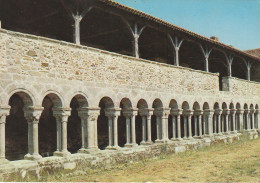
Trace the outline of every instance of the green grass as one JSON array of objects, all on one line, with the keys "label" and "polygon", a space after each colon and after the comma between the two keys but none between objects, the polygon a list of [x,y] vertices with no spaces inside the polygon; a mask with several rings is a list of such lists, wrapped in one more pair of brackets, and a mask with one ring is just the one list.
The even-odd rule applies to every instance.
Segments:
[{"label": "green grass", "polygon": [[63,182],[123,182],[173,182],[171,181],[178,182],[260,182],[260,139],[255,140],[235,142],[231,144],[218,144],[210,147],[206,147],[195,151],[189,151],[179,154],[167,155],[161,156],[155,159],[141,161],[137,163],[129,164],[122,164],[117,166],[110,170],[106,170],[102,169],[98,170],[91,170],[86,168],[87,171],[77,172],[74,175],[70,174],[59,173],[55,175],[43,176],[39,181],[45,181],[52,182],[56,181]]}]

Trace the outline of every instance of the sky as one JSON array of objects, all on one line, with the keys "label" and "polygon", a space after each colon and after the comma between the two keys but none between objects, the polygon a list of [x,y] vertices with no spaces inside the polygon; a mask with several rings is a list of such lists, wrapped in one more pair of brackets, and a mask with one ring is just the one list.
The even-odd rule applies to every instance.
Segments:
[{"label": "sky", "polygon": [[260,0],[114,0],[117,2],[131,7],[149,14],[173,24],[207,37],[213,36],[217,36],[222,43],[233,46],[239,49],[244,50],[260,48]]}]

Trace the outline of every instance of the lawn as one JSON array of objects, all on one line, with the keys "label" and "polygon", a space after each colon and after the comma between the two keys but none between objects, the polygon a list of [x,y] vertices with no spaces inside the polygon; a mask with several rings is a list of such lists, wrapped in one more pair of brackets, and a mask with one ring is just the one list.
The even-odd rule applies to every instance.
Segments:
[{"label": "lawn", "polygon": [[80,182],[138,182],[217,182],[260,182],[260,139],[257,140],[235,142],[231,144],[220,144],[194,151],[177,154],[162,156],[152,160],[148,160],[127,165],[121,165],[110,170],[94,170],[88,171],[88,174],[74,175],[69,174],[46,177],[39,181]]}]

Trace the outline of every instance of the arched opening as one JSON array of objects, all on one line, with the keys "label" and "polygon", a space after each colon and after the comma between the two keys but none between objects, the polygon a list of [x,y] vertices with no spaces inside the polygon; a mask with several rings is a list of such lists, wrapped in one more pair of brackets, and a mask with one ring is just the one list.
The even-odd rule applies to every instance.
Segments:
[{"label": "arched opening", "polygon": [[185,40],[182,44],[179,51],[180,66],[185,67],[186,67],[198,70],[205,70],[204,67],[205,69],[204,63],[205,57],[204,57],[199,45],[196,43],[192,41]]},{"label": "arched opening", "polygon": [[209,72],[215,73],[219,73],[219,88],[221,92],[222,90],[222,78],[228,76],[227,69],[227,63],[225,55],[226,54],[222,52],[217,49],[215,49],[213,48],[211,53],[209,57]]},{"label": "arched opening", "polygon": [[114,104],[111,98],[107,97],[105,97],[101,99],[99,103],[100,110],[100,114],[98,118],[98,145],[99,149],[104,150],[109,144],[109,138],[108,123],[108,119],[106,110],[109,110],[114,109]]},{"label": "arched opening", "polygon": [[57,126],[56,119],[53,114],[53,109],[61,108],[62,104],[61,100],[57,94],[51,93],[44,97],[42,104],[42,107],[44,107],[44,109],[40,118],[39,127],[39,152],[42,157],[45,157],[52,156],[55,150],[56,152],[57,148]]},{"label": "arched opening", "polygon": [[240,78],[241,79],[245,79],[246,81],[247,77],[247,67],[245,63],[242,58],[238,57],[234,57],[232,64],[232,77]]},{"label": "arched opening", "polygon": [[159,31],[150,27],[146,27],[140,37],[139,42],[140,57],[145,59],[168,64],[174,64],[174,57],[172,53],[174,52],[169,40],[169,39],[165,33],[161,31]]},{"label": "arched opening", "polygon": [[152,105],[152,106],[154,109],[154,113],[152,117],[152,123],[151,127],[153,128],[151,128],[152,134],[152,141],[159,140],[161,139],[161,119],[160,114],[161,116],[160,111],[161,113],[160,109],[164,108],[163,107],[162,101],[159,99],[155,99]]},{"label": "arched opening", "polygon": [[25,109],[33,106],[33,102],[30,96],[27,94],[23,92],[18,92],[11,96],[9,100],[9,106],[11,107],[10,111],[10,115],[7,117],[6,122],[6,159],[11,160],[9,161],[16,160],[20,160],[24,158],[24,157],[28,152],[28,125],[27,121],[25,117]]},{"label": "arched opening", "polygon": [[70,117],[68,119],[68,132],[67,136],[68,142],[68,151],[72,153],[76,153],[82,146],[82,124],[81,117],[79,113],[79,111],[83,110],[87,110],[88,104],[88,103],[85,97],[81,95],[75,95],[77,96],[73,97],[70,103],[71,113]]}]

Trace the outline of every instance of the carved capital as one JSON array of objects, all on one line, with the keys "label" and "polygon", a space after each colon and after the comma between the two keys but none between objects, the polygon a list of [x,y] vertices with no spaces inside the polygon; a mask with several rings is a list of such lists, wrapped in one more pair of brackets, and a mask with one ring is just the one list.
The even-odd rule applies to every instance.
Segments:
[{"label": "carved capital", "polygon": [[9,115],[10,111],[10,107],[8,106],[4,107],[0,107],[0,124],[5,123],[6,123],[6,117]]},{"label": "carved capital", "polygon": [[140,116],[144,116],[148,117],[148,118],[152,116],[154,112],[154,109],[140,109],[139,112]]},{"label": "carved capital", "polygon": [[194,110],[193,113],[194,116],[198,116],[202,115],[203,111],[202,113],[202,110]]},{"label": "carved capital", "polygon": [[105,109],[105,115],[110,118],[112,117],[116,117],[120,116],[121,109],[119,108],[112,108],[110,109]]},{"label": "carved capital", "polygon": [[81,119],[86,120],[97,120],[97,119],[100,114],[100,108],[93,108],[86,107],[78,109],[78,114]]},{"label": "carved capital", "polygon": [[64,122],[68,122],[68,118],[71,114],[71,109],[69,108],[54,108],[53,111],[53,116],[58,120],[63,123]]},{"label": "carved capital", "polygon": [[24,109],[25,117],[27,121],[27,123],[29,123],[38,124],[41,116],[42,112],[44,109],[43,107],[28,107]]},{"label": "carved capital", "polygon": [[137,108],[134,108],[130,109],[124,109],[123,111],[123,115],[126,117],[130,117],[139,115],[138,114],[138,109]]},{"label": "carved capital", "polygon": [[221,115],[222,114],[222,110],[220,109],[215,109],[215,114],[217,115]]},{"label": "carved capital", "polygon": [[171,109],[170,112],[171,115],[174,116],[178,116],[182,114],[183,110],[181,109]]},{"label": "carved capital", "polygon": [[193,114],[193,110],[185,110],[181,113],[185,116],[191,116]]}]

